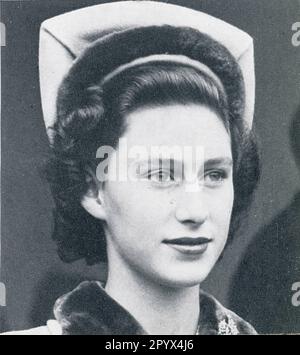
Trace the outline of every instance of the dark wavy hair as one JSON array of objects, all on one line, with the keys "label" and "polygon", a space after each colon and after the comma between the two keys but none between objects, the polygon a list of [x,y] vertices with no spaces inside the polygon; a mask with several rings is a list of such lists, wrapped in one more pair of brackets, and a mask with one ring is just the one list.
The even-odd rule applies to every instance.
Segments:
[{"label": "dark wavy hair", "polygon": [[108,145],[117,148],[118,140],[126,130],[126,115],[140,107],[173,104],[200,104],[208,107],[218,114],[231,136],[233,160],[234,160],[233,173],[235,196],[228,242],[232,240],[236,234],[242,218],[248,210],[259,176],[259,159],[255,138],[246,125],[244,121],[235,117],[230,110],[224,88],[207,74],[187,65],[161,62],[140,65],[123,71],[104,84],[95,84],[88,86],[85,90],[82,99],[81,108],[64,115],[59,115],[52,129],[52,156],[49,161],[46,168],[47,177],[50,184],[55,203],[53,237],[58,246],[58,252],[61,259],[66,262],[70,262],[84,258],[88,264],[93,264],[103,261],[107,261],[105,236],[102,222],[87,213],[80,202],[89,189],[97,189],[93,176],[97,168],[96,150],[103,145]]}]

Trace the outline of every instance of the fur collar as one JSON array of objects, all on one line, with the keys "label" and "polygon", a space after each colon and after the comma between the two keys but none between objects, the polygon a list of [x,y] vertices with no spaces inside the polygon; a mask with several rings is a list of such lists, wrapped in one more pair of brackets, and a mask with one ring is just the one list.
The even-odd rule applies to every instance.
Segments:
[{"label": "fur collar", "polygon": [[[62,326],[64,335],[146,335],[147,333],[132,315],[106,293],[100,282],[84,282],[71,292],[59,298],[55,304],[54,311],[56,318]],[[213,335],[222,334],[256,334],[255,330],[246,322],[232,312],[223,307],[216,299],[201,290],[200,295],[200,314],[198,334],[209,334]]]}]

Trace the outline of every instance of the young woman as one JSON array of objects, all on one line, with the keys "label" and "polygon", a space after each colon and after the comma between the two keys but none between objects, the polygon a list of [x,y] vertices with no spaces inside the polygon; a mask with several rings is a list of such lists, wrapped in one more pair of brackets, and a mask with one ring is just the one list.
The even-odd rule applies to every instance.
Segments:
[{"label": "young woman", "polygon": [[[41,81],[43,105],[53,156],[47,167],[48,177],[56,204],[54,238],[57,243],[60,257],[68,262],[84,257],[89,265],[105,260],[108,264],[108,276],[106,282],[86,282],[57,301],[54,310],[56,321],[30,332],[55,334],[255,334],[255,330],[249,324],[227,309],[211,296],[200,290],[200,286],[209,274],[231,239],[238,236],[237,227],[249,204],[258,179],[258,160],[256,148],[250,128],[253,108],[252,79],[252,60],[245,68],[244,41],[239,51],[237,41],[243,38],[251,50],[251,41],[245,33],[227,24],[204,14],[176,6],[145,1],[117,3],[85,9],[50,20],[44,24],[41,45],[43,53],[41,64]],[[62,61],[52,72],[49,64],[57,54]],[[51,58],[46,42],[59,43]],[[56,31],[62,23],[66,24],[63,42]],[[79,56],[71,65],[65,65],[68,56],[77,57],[76,50]],[[87,14],[92,15],[86,23]]]}]

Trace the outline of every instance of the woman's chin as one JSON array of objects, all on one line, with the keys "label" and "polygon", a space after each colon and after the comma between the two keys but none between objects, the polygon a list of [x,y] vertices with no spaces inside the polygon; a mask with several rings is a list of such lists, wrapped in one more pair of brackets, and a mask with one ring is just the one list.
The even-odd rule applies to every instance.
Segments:
[{"label": "woman's chin", "polygon": [[167,275],[160,275],[160,279],[156,281],[158,281],[160,285],[164,285],[166,287],[175,288],[179,288],[194,287],[200,285],[207,277],[209,273],[209,271],[206,272],[205,273],[203,269],[200,273],[199,270],[197,273],[193,272],[181,272],[173,273],[175,274],[170,273]]}]

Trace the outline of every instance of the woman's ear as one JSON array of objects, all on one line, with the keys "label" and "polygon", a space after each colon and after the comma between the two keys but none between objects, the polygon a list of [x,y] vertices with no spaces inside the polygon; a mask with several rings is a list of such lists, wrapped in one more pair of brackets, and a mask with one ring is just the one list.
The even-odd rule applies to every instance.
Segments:
[{"label": "woman's ear", "polygon": [[96,218],[101,220],[105,220],[106,218],[105,210],[103,200],[103,183],[99,183],[99,182],[94,174],[90,171],[88,173],[87,182],[90,187],[88,191],[86,193],[81,200],[81,204],[84,209],[91,215]]},{"label": "woman's ear", "polygon": [[91,215],[96,218],[102,220],[106,220],[105,208],[104,207],[101,191],[100,190],[96,195],[94,191],[89,190],[83,197],[81,201],[81,204],[84,209]]}]

